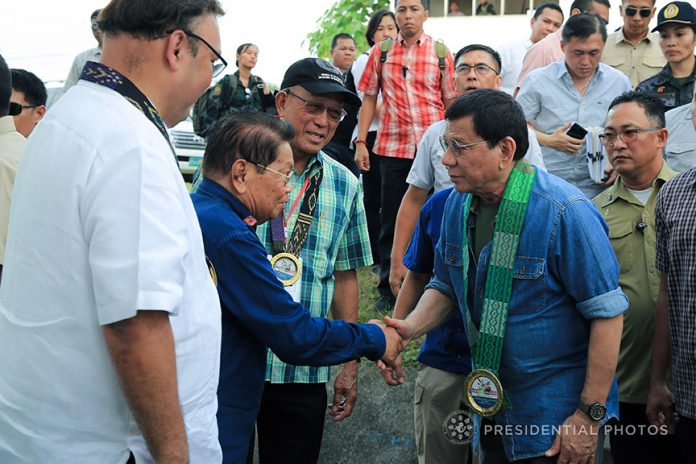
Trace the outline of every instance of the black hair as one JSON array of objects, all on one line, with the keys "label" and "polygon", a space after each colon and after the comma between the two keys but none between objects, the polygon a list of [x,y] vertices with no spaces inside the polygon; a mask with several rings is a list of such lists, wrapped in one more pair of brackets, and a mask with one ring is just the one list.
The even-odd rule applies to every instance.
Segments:
[{"label": "black hair", "polygon": [[[294,137],[295,131],[291,125],[266,113],[247,111],[241,111],[229,115],[222,118],[217,122],[209,136],[202,163],[202,172],[205,176],[228,173],[236,160],[243,159],[261,166],[267,166],[277,159],[279,146],[284,142],[288,142]],[[263,168],[258,167],[259,171]]]},{"label": "black hair", "polygon": [[551,9],[556,11],[560,13],[563,19],[564,19],[564,14],[561,8],[558,4],[548,2],[550,3],[544,3],[536,7],[533,17],[536,20],[542,14],[545,9]]},{"label": "black hair", "polygon": [[[429,11],[430,1],[428,0],[420,0],[420,2],[423,7],[426,11]],[[395,9],[397,8],[399,0],[394,0],[394,3]]]},{"label": "black hair", "polygon": [[128,33],[137,38],[152,40],[164,37],[172,31],[178,29],[189,31],[192,22],[204,14],[224,15],[224,11],[218,0],[113,0],[102,10],[98,25],[101,31],[108,34]]},{"label": "black hair", "polygon": [[582,12],[586,12],[590,11],[592,3],[602,4],[608,8],[612,8],[611,7],[609,0],[574,0],[571,5],[570,10],[577,9]]},{"label": "black hair", "polygon": [[662,128],[666,127],[665,111],[665,107],[661,100],[653,94],[635,90],[631,90],[623,93],[616,97],[611,103],[608,108],[610,112],[615,106],[626,103],[636,103],[643,109],[646,115],[657,127]]},{"label": "black hair", "polygon": [[99,9],[96,9],[98,10],[93,11],[90,17],[90,20],[93,20],[97,18],[101,12],[103,10]]},{"label": "black hair", "polygon": [[12,89],[12,79],[9,67],[1,54],[0,57],[0,117],[8,116],[9,112],[10,101]]},{"label": "black hair", "polygon": [[479,44],[471,44],[464,47],[457,52],[454,60],[455,66],[461,56],[467,53],[475,51],[482,51],[488,53],[494,60],[498,66],[497,73],[499,74],[502,68],[502,63],[501,58],[499,53],[490,47],[485,45]]},{"label": "black hair", "polygon": [[602,39],[606,44],[607,36],[607,30],[603,19],[597,15],[591,14],[577,14],[568,19],[562,30],[562,41],[568,44],[572,38],[586,39],[596,33],[600,33]]},{"label": "black hair", "polygon": [[[365,35],[367,41],[370,46],[374,46],[375,42],[374,40],[374,36],[378,29],[382,21],[385,16],[391,16],[396,25],[396,19],[394,13],[386,9],[380,9],[375,12],[371,17],[368,23],[367,28]],[[396,27],[398,32],[398,24]]]},{"label": "black hair", "polygon": [[336,47],[338,40],[344,39],[348,39],[352,41],[355,43],[354,39],[350,34],[344,33],[337,33],[332,39],[331,46],[331,50],[332,50]]},{"label": "black hair", "polygon": [[524,157],[529,147],[528,130],[527,122],[521,106],[508,94],[499,90],[487,89],[476,89],[457,98],[446,111],[445,116],[448,121],[452,121],[468,116],[472,116],[474,132],[488,142],[489,148],[493,148],[496,144],[508,136],[512,137],[516,144],[516,150],[513,156],[514,161]]},{"label": "black hair", "polygon": [[[252,46],[256,48],[258,52],[258,46],[252,43],[244,43],[239,46],[236,51],[236,54],[239,55],[245,52],[248,48]],[[237,58],[235,61],[235,66],[239,67],[239,62]]]},{"label": "black hair", "polygon": [[44,83],[34,74],[23,69],[11,69],[12,81],[12,90],[23,93],[26,101],[31,105],[40,106],[46,104],[47,96],[47,92]]}]

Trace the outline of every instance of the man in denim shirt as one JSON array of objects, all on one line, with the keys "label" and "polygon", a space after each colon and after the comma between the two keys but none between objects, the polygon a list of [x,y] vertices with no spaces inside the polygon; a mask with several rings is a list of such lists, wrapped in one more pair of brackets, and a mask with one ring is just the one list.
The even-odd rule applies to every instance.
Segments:
[{"label": "man in denim shirt", "polygon": [[[588,462],[600,448],[597,429],[617,413],[617,390],[614,375],[627,299],[618,285],[618,265],[607,236],[607,227],[600,214],[579,190],[555,176],[536,170],[512,266],[513,276],[511,296],[507,303],[507,322],[498,372],[508,404],[492,418],[499,428],[484,427],[481,442],[485,463],[517,461],[533,463],[556,462]],[[486,280],[491,252],[491,240],[497,209],[516,161],[522,158],[528,144],[524,113],[511,97],[501,92],[483,89],[459,97],[447,111],[448,126],[442,142],[448,147],[443,159],[456,190],[449,198],[445,209],[440,240],[435,258],[435,275],[414,311],[403,321],[387,318],[407,342],[437,326],[454,307],[458,307],[467,325],[480,326]],[[463,208],[473,194],[471,214]]]}]

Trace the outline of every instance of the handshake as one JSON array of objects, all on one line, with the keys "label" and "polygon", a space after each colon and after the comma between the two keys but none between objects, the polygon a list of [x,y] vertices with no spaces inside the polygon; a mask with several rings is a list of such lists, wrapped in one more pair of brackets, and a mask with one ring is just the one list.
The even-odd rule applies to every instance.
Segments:
[{"label": "handshake", "polygon": [[413,329],[407,321],[393,318],[385,316],[383,321],[375,319],[369,320],[368,323],[375,324],[381,327],[384,333],[386,344],[386,349],[381,359],[376,363],[387,384],[391,386],[396,386],[404,383],[403,363],[401,355],[410,342],[412,338]]}]

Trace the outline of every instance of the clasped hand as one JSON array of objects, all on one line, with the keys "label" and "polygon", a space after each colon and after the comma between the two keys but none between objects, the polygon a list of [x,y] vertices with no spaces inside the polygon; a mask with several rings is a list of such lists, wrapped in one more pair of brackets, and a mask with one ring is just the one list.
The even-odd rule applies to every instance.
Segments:
[{"label": "clasped hand", "polygon": [[[387,339],[387,349],[383,358],[376,363],[387,384],[391,386],[401,385],[405,379],[403,369],[403,363],[401,354],[411,341],[412,329],[406,320],[394,319],[387,316],[384,321],[374,320],[368,322],[380,325],[385,332],[385,336]],[[389,345],[390,339],[387,333],[393,334],[396,338],[396,350],[392,359]]]}]

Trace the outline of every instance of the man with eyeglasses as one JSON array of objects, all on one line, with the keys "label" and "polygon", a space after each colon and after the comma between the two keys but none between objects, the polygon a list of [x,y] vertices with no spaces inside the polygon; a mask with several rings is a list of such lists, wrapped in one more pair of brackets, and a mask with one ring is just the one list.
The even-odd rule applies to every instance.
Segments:
[{"label": "man with eyeglasses", "polygon": [[[589,156],[601,151],[598,140],[595,147],[593,134],[597,134],[601,128],[609,105],[616,96],[631,89],[630,81],[624,74],[600,62],[607,36],[605,24],[598,16],[585,14],[571,16],[563,27],[562,43],[565,59],[534,71],[527,77],[517,98],[537,136],[547,169],[552,173],[575,185],[591,199],[609,185],[596,183],[608,180],[591,178],[588,161]],[[566,133],[575,121],[590,134],[576,138]],[[591,147],[588,154],[588,142],[592,142]]]},{"label": "man with eyeglasses", "polygon": [[623,22],[623,28],[609,35],[606,44],[602,57],[602,61],[628,76],[633,87],[644,80],[658,73],[666,62],[659,45],[659,34],[655,32],[649,33],[649,24],[656,11],[654,0],[624,0],[619,7]]},{"label": "man with eyeglasses", "polygon": [[657,462],[681,462],[674,453],[677,444],[665,427],[648,433],[649,423],[645,413],[650,382],[652,343],[655,326],[656,303],[659,290],[659,273],[655,268],[655,204],[658,193],[665,183],[677,175],[663,159],[663,150],[669,135],[665,127],[664,106],[656,97],[640,92],[630,91],[619,96],[611,103],[601,138],[613,167],[619,174],[613,185],[592,200],[607,222],[611,243],[619,263],[619,284],[629,300],[629,308],[624,314],[624,323],[616,375],[619,389],[619,420],[609,432],[612,456],[614,464],[649,464]]},{"label": "man with eyeglasses", "polygon": [[[372,264],[363,199],[358,179],[344,167],[323,152],[345,114],[344,105],[361,106],[358,96],[346,89],[339,69],[326,61],[315,58],[306,58],[293,63],[286,72],[276,97],[276,105],[279,117],[294,127],[295,134],[291,141],[294,175],[290,178],[291,190],[283,214],[259,227],[257,232],[271,258],[287,251],[300,260],[300,274],[295,283],[286,287],[295,300],[301,303],[312,316],[326,318],[330,308],[334,319],[356,322],[358,314],[358,283],[356,269]],[[335,380],[333,400],[327,401],[326,387],[330,371],[329,367],[302,366],[287,364],[269,349],[267,360],[264,391],[257,423],[260,463],[289,462],[312,463],[318,460],[328,402],[332,405],[329,414],[338,422],[350,416],[357,397],[358,361],[345,362]]]},{"label": "man with eyeglasses", "polygon": [[[414,231],[419,212],[426,200],[432,188],[436,192],[452,185],[445,167],[442,163],[442,157],[445,150],[440,143],[440,137],[444,133],[447,123],[444,119],[430,126],[426,131],[418,147],[419,156],[415,159],[406,180],[408,187],[400,206],[396,221],[393,246],[391,251],[392,263],[390,274],[390,286],[394,295],[398,294],[407,271],[402,261]],[[501,60],[499,54],[488,46],[479,44],[471,44],[460,49],[455,56],[455,89],[460,96],[481,88],[499,89],[502,79],[500,75]],[[530,144],[525,156],[530,163],[545,169],[540,147],[534,132],[530,127],[529,132]]]},{"label": "man with eyeglasses", "polygon": [[216,418],[221,336],[220,302],[206,263],[201,231],[166,130],[186,118],[197,97],[209,86],[219,56],[220,37],[216,18],[224,13],[217,0],[164,1],[113,0],[101,11],[100,26],[103,36],[101,62],[86,62],[77,84],[69,89],[33,132],[22,159],[14,185],[0,302],[0,462],[10,464],[45,462],[156,463],[221,462]]},{"label": "man with eyeglasses", "polygon": [[[222,360],[218,393],[218,424],[224,464],[238,464],[252,461],[254,428],[264,389],[267,351],[269,347],[285,361],[315,366],[341,363],[365,356],[375,359],[385,356],[390,363],[398,353],[399,337],[393,330],[366,324],[360,325],[314,317],[286,291],[302,277],[298,271],[297,242],[291,241],[285,251],[274,254],[269,262],[266,251],[256,234],[257,226],[275,218],[284,210],[292,185],[290,178],[294,176],[294,163],[290,141],[296,135],[291,125],[261,112],[237,112],[222,118],[210,135],[202,165],[203,179],[192,198],[201,227],[207,257],[215,272],[222,309]],[[326,405],[324,401],[321,410],[322,419]]]},{"label": "man with eyeglasses", "polygon": [[[421,463],[460,461],[467,459],[468,449],[448,442],[442,433],[442,424],[447,415],[458,408],[463,390],[464,375],[470,371],[468,355],[456,351],[452,348],[467,344],[460,314],[453,314],[446,323],[429,333],[418,356],[421,366],[418,373],[414,401],[416,444],[419,459]],[[442,160],[445,149],[442,144],[442,138],[448,123],[444,119],[428,127],[419,145],[417,156],[407,178],[408,188],[401,203],[397,217],[390,275],[391,288],[397,299],[393,314],[395,318],[405,318],[413,309],[427,282],[432,269],[432,262],[416,256],[410,260],[409,267],[405,265],[407,249],[412,257],[416,254],[414,232],[431,189],[440,192],[452,186],[447,170]],[[499,72],[501,63],[498,53],[489,47],[481,44],[473,44],[462,48],[455,56],[455,87],[459,95],[464,95],[482,88],[497,89],[501,83]],[[532,130],[528,129],[530,144],[524,158],[544,170],[540,147]],[[390,376],[384,379],[393,386]],[[440,218],[432,218],[438,223]],[[433,210],[439,209],[431,204]]]},{"label": "man with eyeglasses", "polygon": [[29,137],[36,125],[44,116],[46,112],[46,108],[47,92],[44,84],[36,75],[28,71],[21,69],[12,69],[12,93],[11,100],[14,105],[11,109],[17,131],[21,133],[24,137]]},{"label": "man with eyeglasses", "polygon": [[[520,71],[514,95],[516,96],[528,74],[536,69],[541,68],[558,61],[564,58],[564,53],[561,46],[562,38],[562,31],[559,27],[557,31],[549,34],[543,39],[531,46],[527,51],[524,57],[522,67]],[[570,8],[569,17],[579,14],[593,14],[601,17],[606,26],[609,21],[610,4],[608,0],[574,0]]]},{"label": "man with eyeglasses", "polygon": [[[386,324],[397,329],[406,344],[441,324],[455,310],[461,314],[472,354],[463,397],[466,407],[487,419],[480,430],[481,462],[538,464],[596,462],[601,462],[602,428],[617,412],[614,376],[626,299],[618,284],[618,267],[600,213],[576,187],[529,164],[523,157],[529,141],[524,113],[509,94],[491,89],[481,89],[458,98],[446,111],[447,125],[442,141],[447,148],[442,159],[456,190],[447,198],[435,259],[434,275],[415,308],[405,320],[385,318]],[[464,409],[452,412],[468,419],[472,429],[480,424]],[[473,439],[471,428],[468,436],[455,437],[461,443]]]},{"label": "man with eyeglasses", "polygon": [[98,20],[101,9],[94,10],[90,16],[91,28],[92,34],[97,42],[98,46],[84,51],[77,55],[73,61],[67,77],[64,83],[63,92],[65,92],[77,83],[84,66],[88,61],[99,62],[101,58],[102,50],[102,33],[99,27]]}]

